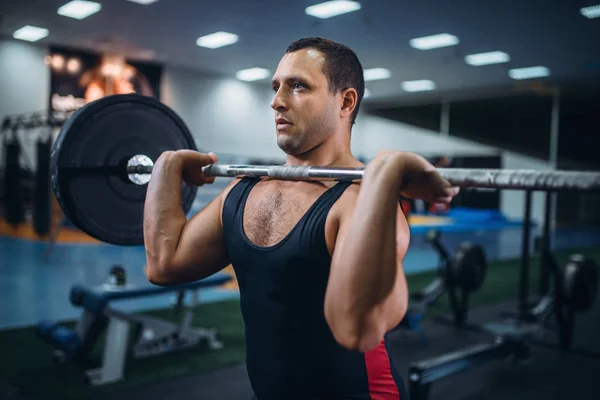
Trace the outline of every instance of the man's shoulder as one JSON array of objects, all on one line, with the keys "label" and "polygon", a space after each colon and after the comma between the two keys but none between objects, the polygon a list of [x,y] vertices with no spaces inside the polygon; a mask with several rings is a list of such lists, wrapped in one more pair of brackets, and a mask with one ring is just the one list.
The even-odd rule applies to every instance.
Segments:
[{"label": "man's shoulder", "polygon": [[343,192],[337,200],[333,206],[331,211],[334,217],[338,220],[342,218],[345,214],[353,212],[356,203],[360,192],[360,182],[352,182]]},{"label": "man's shoulder", "polygon": [[[342,218],[351,217],[354,212],[361,188],[360,182],[352,182],[340,197],[334,206],[333,211],[338,223]],[[398,202],[398,210],[397,214],[400,226],[405,225],[408,227],[405,215],[399,197]]]},{"label": "man's shoulder", "polygon": [[343,202],[355,203],[358,198],[359,192],[360,194],[360,189],[361,185],[360,182],[352,182],[344,191],[342,195],[340,196],[340,200],[345,201]]},{"label": "man's shoulder", "polygon": [[221,196],[221,201],[224,201],[230,192],[242,179],[241,177],[236,177],[231,180],[222,190],[220,194]]},{"label": "man's shoulder", "polygon": [[215,199],[219,201],[220,205],[220,212],[222,213],[225,202],[231,191],[242,179],[242,178],[238,177],[234,178],[223,188]]}]

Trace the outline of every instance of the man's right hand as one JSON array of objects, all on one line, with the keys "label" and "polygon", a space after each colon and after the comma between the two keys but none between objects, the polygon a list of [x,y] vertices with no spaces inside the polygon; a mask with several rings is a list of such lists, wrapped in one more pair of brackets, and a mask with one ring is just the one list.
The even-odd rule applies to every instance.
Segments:
[{"label": "man's right hand", "polygon": [[206,154],[190,150],[180,150],[176,153],[181,153],[183,162],[182,167],[182,176],[185,182],[192,185],[202,186],[207,183],[213,183],[216,177],[207,177],[203,172],[202,167],[208,165],[217,163],[218,161],[216,154],[210,152]]},{"label": "man's right hand", "polygon": [[183,149],[185,150],[169,151],[164,153],[158,158],[163,158],[159,161],[171,164],[175,164],[177,168],[181,168],[182,177],[185,182],[191,185],[201,186],[208,183],[214,183],[215,177],[209,177],[204,174],[202,169],[202,167],[219,162],[216,154],[210,152],[208,153],[202,153],[192,150]]}]

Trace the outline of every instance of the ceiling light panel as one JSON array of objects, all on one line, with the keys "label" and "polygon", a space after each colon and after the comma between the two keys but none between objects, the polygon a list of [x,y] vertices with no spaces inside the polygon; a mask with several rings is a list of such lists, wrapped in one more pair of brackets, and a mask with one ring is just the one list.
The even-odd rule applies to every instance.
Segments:
[{"label": "ceiling light panel", "polygon": [[34,26],[26,25],[13,33],[13,38],[27,41],[31,42],[35,42],[44,38],[48,36],[49,32],[47,29],[39,27]]},{"label": "ceiling light panel", "polygon": [[591,6],[587,7],[584,7],[580,9],[580,14],[585,17],[591,19],[597,18],[600,17],[600,4],[598,5]]},{"label": "ceiling light panel", "polygon": [[541,66],[532,66],[534,67],[518,68],[509,70],[509,75],[512,79],[519,80],[535,78],[550,76],[550,71],[547,67]]},{"label": "ceiling light panel", "polygon": [[305,14],[318,18],[325,19],[356,11],[361,9],[361,4],[355,1],[343,0],[333,0],[309,6],[305,10]]},{"label": "ceiling light panel", "polygon": [[415,80],[413,81],[404,81],[401,85],[403,90],[407,92],[414,92],[429,91],[433,90],[437,87],[434,82],[430,80]]},{"label": "ceiling light panel", "polygon": [[378,80],[387,79],[391,77],[391,73],[388,69],[382,68],[372,68],[370,69],[366,69],[363,71],[364,75],[364,80],[367,81],[371,81]]},{"label": "ceiling light panel", "polygon": [[256,68],[251,68],[238,71],[236,74],[236,78],[243,81],[248,81],[248,82],[266,79],[270,76],[270,71],[266,69],[262,68],[254,67]]},{"label": "ceiling light panel", "polygon": [[228,32],[219,31],[208,35],[203,36],[197,39],[196,43],[198,46],[207,48],[214,49],[222,47],[236,43],[240,39],[237,35]]},{"label": "ceiling light panel", "polygon": [[102,7],[99,3],[90,1],[80,0],[75,0],[58,7],[57,14],[67,17],[80,20],[84,19],[100,11]]},{"label": "ceiling light panel", "polygon": [[459,38],[455,36],[448,33],[441,33],[443,34],[438,34],[424,37],[414,38],[409,41],[410,46],[416,49],[423,50],[428,50],[438,48],[451,46],[459,44]]},{"label": "ceiling light panel", "polygon": [[470,65],[475,66],[481,66],[493,64],[505,63],[510,61],[510,57],[507,53],[499,51],[493,51],[491,52],[472,54],[465,56],[465,62]]}]

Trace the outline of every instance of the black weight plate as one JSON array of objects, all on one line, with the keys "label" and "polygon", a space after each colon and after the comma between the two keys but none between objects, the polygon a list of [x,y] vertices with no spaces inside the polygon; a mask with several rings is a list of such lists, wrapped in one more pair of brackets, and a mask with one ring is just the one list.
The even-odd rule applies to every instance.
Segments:
[{"label": "black weight plate", "polygon": [[480,245],[468,242],[463,242],[456,252],[453,267],[455,276],[455,280],[458,286],[468,293],[472,293],[476,291],[483,285],[487,271],[487,259],[484,250]]},{"label": "black weight plate", "polygon": [[576,311],[585,311],[591,308],[595,300],[597,291],[598,277],[597,266],[594,261],[581,255],[576,254],[571,256],[564,269],[564,283],[565,293],[569,306]]},{"label": "black weight plate", "polygon": [[[137,185],[117,174],[77,173],[88,169],[118,166],[136,154],[147,155],[154,163],[160,155],[167,150],[196,149],[194,141],[184,122],[169,108],[154,98],[133,94],[108,96],[87,104],[74,113],[63,126],[53,146],[51,158],[51,177],[53,190],[66,217],[77,227],[91,236],[107,243],[121,245],[143,245],[143,211],[147,185]],[[187,214],[195,198],[197,186],[182,184],[182,208]]]}]

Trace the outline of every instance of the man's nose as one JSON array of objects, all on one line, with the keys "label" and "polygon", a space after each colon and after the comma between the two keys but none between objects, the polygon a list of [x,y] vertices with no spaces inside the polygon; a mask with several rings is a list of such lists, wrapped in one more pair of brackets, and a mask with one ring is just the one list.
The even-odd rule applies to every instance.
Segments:
[{"label": "man's nose", "polygon": [[287,102],[284,95],[280,92],[282,91],[277,91],[274,96],[271,103],[271,108],[277,111],[282,111],[287,109]]}]

